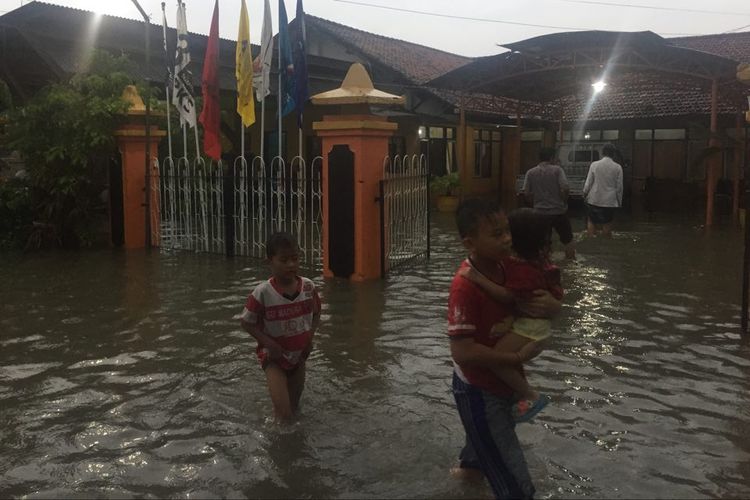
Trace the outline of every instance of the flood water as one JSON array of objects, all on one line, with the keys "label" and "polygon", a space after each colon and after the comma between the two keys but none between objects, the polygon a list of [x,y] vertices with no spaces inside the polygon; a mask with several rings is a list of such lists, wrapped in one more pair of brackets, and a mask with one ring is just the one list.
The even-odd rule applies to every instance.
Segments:
[{"label": "flood water", "polygon": [[[113,250],[3,258],[0,270],[0,497],[138,497],[473,498],[491,495],[485,486],[459,484],[447,475],[464,439],[450,390],[451,367],[445,321],[448,286],[462,253],[449,216],[433,220],[433,253],[430,262],[414,264],[382,281],[363,284],[317,279],[324,304],[323,320],[311,358],[300,423],[282,431],[269,422],[270,402],[250,337],[239,329],[236,318],[252,285],[268,275],[263,265],[247,259],[185,253],[165,254]],[[750,343],[739,336],[739,306],[742,247],[739,231],[722,227],[706,235],[697,227],[700,217],[658,217],[621,220],[614,240],[581,240],[577,264],[562,264],[566,301],[550,347],[528,367],[529,379],[552,397],[552,404],[532,423],[517,427],[540,497],[639,498],[750,497]]]}]

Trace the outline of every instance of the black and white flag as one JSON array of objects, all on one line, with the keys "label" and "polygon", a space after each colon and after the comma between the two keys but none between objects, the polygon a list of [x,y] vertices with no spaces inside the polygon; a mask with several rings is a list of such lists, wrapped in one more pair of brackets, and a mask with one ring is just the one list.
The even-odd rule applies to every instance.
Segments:
[{"label": "black and white flag", "polygon": [[185,8],[184,3],[178,2],[176,31],[177,29],[177,41],[175,58],[174,77],[174,85],[173,89],[172,102],[179,111],[181,126],[187,122],[191,127],[196,127],[196,120],[195,101],[192,91],[193,87],[192,80],[192,76],[189,66],[191,60],[188,45],[188,34],[186,25]]}]

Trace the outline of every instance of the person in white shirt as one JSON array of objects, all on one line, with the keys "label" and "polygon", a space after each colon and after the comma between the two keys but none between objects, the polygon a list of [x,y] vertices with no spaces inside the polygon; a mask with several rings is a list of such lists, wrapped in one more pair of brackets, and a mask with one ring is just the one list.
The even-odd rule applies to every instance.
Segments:
[{"label": "person in white shirt", "polygon": [[596,231],[600,231],[606,237],[611,237],[612,225],[615,209],[622,206],[623,184],[623,171],[621,165],[612,159],[616,152],[615,147],[611,144],[606,144],[602,151],[603,158],[591,164],[583,189],[583,193],[588,211],[587,231],[590,236],[594,235]]}]

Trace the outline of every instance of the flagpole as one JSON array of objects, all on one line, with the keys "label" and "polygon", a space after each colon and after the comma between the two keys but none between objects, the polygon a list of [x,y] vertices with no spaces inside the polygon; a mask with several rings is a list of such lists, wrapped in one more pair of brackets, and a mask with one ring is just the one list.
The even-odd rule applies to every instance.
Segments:
[{"label": "flagpole", "polygon": [[[195,141],[196,155],[196,162],[200,156],[198,126],[197,119],[194,119],[196,123],[192,127],[194,130]],[[186,33],[187,31],[186,14],[186,4],[184,0],[178,0],[178,3],[182,3],[182,14],[184,22],[185,28]],[[185,129],[184,135],[185,141],[185,157],[187,160],[187,134]]]},{"label": "flagpole", "polygon": [[260,156],[263,160],[264,156],[264,146],[265,140],[264,142],[265,123],[264,125],[265,119],[265,95],[261,102],[261,122],[260,139],[261,137],[260,144]]},{"label": "flagpole", "polygon": [[260,81],[261,121],[261,126],[260,135],[261,139],[260,150],[260,156],[263,162],[265,158],[265,104],[267,95],[270,94],[270,70],[273,48],[273,42],[271,20],[271,13],[269,0],[264,0],[264,11],[263,24],[261,34],[261,51],[259,55],[260,69]]},{"label": "flagpole", "polygon": [[[282,113],[283,109],[282,104],[282,72],[284,68],[282,70],[282,49],[281,38],[279,34],[279,39],[278,64],[279,68],[278,83],[278,136],[277,140],[278,146],[278,155],[281,159],[282,139]],[[280,31],[282,26],[279,26]]]},{"label": "flagpole", "polygon": [[245,153],[245,128],[244,124],[241,123],[241,156],[244,161]]},{"label": "flagpole", "polygon": [[187,127],[186,123],[183,123],[182,127],[183,141],[184,157],[187,161],[188,152],[187,151],[188,146],[187,143],[188,142],[187,137],[187,133],[186,129]]},{"label": "flagpole", "polygon": [[198,128],[197,123],[194,129],[195,140],[196,152],[196,158],[197,160],[200,156],[199,139],[199,137]]},{"label": "flagpole", "polygon": [[168,127],[168,146],[169,158],[172,159],[172,140],[171,131],[170,108],[171,103],[170,99],[169,88],[171,82],[169,76],[171,73],[169,70],[168,53],[166,31],[166,21],[165,2],[161,3],[163,15],[163,35],[165,55],[168,71],[168,80],[165,85],[166,99],[167,129]]}]

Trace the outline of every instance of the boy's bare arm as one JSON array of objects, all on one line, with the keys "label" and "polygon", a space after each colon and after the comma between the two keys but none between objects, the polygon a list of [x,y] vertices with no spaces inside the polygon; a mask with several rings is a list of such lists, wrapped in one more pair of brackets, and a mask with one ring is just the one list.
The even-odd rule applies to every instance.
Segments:
[{"label": "boy's bare arm", "polygon": [[[320,323],[320,313],[314,313],[312,319],[311,330],[313,334],[316,332],[318,327]],[[311,340],[307,347],[304,350],[301,357],[306,360],[309,356],[313,348],[313,341]]]},{"label": "boy's bare arm", "polygon": [[494,368],[500,365],[519,365],[524,363],[537,356],[542,350],[542,346],[536,342],[530,342],[522,347],[518,352],[512,352],[496,350],[490,347],[477,343],[472,337],[465,337],[461,338],[451,338],[450,347],[452,356],[455,362],[461,365],[477,365],[489,368]]},{"label": "boy's bare arm", "polygon": [[515,299],[511,292],[506,288],[496,283],[471,267],[465,267],[458,272],[467,279],[477,285],[490,295],[491,298],[496,301],[506,303],[512,303]]},{"label": "boy's bare arm", "polygon": [[240,320],[242,328],[257,340],[259,344],[268,350],[269,358],[275,360],[283,357],[283,350],[281,347],[273,338],[266,334],[259,328],[255,325],[247,322],[243,319]]},{"label": "boy's bare arm", "polygon": [[524,315],[535,318],[549,318],[557,315],[560,311],[562,306],[562,302],[554,297],[549,291],[541,289],[533,292],[534,296],[532,299],[518,302],[517,307]]},{"label": "boy's bare arm", "polygon": [[320,324],[321,313],[319,312],[313,314],[312,321],[311,329],[314,334],[317,330]]}]

